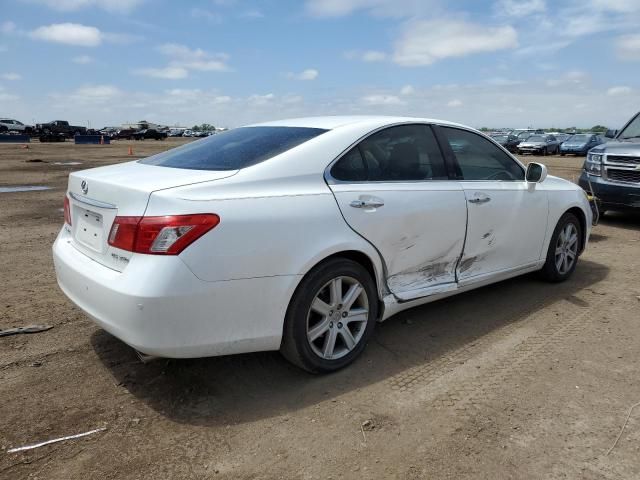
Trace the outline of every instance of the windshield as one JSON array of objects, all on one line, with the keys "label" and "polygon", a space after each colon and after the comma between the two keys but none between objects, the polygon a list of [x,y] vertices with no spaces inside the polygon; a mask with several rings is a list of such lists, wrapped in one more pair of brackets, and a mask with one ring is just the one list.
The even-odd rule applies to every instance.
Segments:
[{"label": "windshield", "polygon": [[532,134],[532,132],[521,132],[516,136],[520,139],[525,139],[531,136]]},{"label": "windshield", "polygon": [[618,139],[623,140],[632,138],[636,138],[640,137],[640,114],[638,114],[619,134]]},{"label": "windshield", "polygon": [[571,142],[580,143],[584,143],[588,141],[590,137],[589,135],[582,134],[579,134],[572,136],[570,139]]},{"label": "windshield", "polygon": [[495,135],[491,137],[497,142],[505,142],[508,140],[508,136],[506,135]]},{"label": "windshield", "polygon": [[280,154],[305,142],[327,131],[323,129],[294,127],[242,127],[209,137],[153,156],[140,161],[140,163],[167,167],[200,170],[236,170],[254,165]]},{"label": "windshield", "polygon": [[534,136],[530,136],[527,140],[529,142],[544,142],[545,140],[546,139],[542,136],[536,135],[532,135]]}]

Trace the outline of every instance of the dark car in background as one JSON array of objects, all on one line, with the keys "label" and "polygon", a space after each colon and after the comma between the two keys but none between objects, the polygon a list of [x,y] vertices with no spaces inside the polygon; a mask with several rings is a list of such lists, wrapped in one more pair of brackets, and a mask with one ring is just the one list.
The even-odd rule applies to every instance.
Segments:
[{"label": "dark car in background", "polygon": [[159,140],[163,140],[167,138],[167,133],[163,131],[159,131],[155,129],[143,129],[132,134],[131,137],[135,140],[141,140],[150,139]]},{"label": "dark car in background", "polygon": [[505,148],[512,153],[516,153],[518,144],[520,143],[520,140],[515,136],[507,134],[495,134],[491,136],[494,140]]},{"label": "dark car in background", "polygon": [[585,156],[590,149],[605,142],[599,135],[590,133],[584,134],[576,134],[571,136],[560,145],[560,155],[563,156],[567,154],[572,154]]},{"label": "dark car in background", "polygon": [[548,155],[557,153],[559,148],[559,143],[554,135],[534,134],[518,144],[517,150],[519,154],[533,154]]},{"label": "dark car in background", "polygon": [[601,213],[607,210],[634,209],[640,208],[640,113],[637,113],[619,132],[608,130],[605,136],[612,140],[594,147],[589,151],[585,160],[582,173],[579,179],[579,184],[583,189],[596,197],[596,201],[601,207]]}]

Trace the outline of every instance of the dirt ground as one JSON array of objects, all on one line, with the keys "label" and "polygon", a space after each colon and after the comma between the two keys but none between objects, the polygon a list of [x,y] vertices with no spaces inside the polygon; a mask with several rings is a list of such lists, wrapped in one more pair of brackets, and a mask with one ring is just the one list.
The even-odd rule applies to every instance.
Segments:
[{"label": "dirt ground", "polygon": [[[131,144],[137,157],[175,146],[180,140],[161,141],[122,142],[109,146],[80,146],[65,144],[0,145],[0,186],[47,185],[52,190],[0,194],[0,329],[29,324],[52,324],[54,328],[44,333],[0,337],[0,479],[132,479],[237,478],[337,479],[341,478],[454,479],[605,479],[640,479],[640,406],[633,411],[615,448],[608,454],[632,405],[640,401],[640,214],[609,213],[597,227],[571,281],[553,286],[528,275],[407,311],[379,325],[361,360],[334,375],[311,376],[288,364],[275,352],[183,361],[160,361],[143,366],[130,348],[95,326],[65,298],[56,285],[50,247],[63,221],[62,206],[67,174],[72,170],[131,160],[126,151]],[[578,178],[582,158],[546,157],[551,173],[570,179]],[[7,453],[7,449],[99,428],[107,429],[94,435],[18,453]],[[75,166],[54,164],[72,161],[83,162]]]}]

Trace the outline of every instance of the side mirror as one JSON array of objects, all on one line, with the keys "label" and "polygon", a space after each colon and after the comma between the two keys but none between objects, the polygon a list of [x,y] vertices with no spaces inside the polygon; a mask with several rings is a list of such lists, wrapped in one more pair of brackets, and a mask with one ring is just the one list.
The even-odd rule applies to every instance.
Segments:
[{"label": "side mirror", "polygon": [[528,183],[540,183],[544,181],[547,176],[547,169],[545,165],[538,163],[533,162],[528,164],[525,178]]},{"label": "side mirror", "polygon": [[605,134],[605,137],[608,138],[615,138],[618,132],[619,131],[615,130],[608,129]]}]

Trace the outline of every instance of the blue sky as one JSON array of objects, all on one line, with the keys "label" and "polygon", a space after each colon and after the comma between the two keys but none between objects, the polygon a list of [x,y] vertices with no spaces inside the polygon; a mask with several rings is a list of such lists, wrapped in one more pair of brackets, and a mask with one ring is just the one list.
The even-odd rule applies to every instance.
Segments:
[{"label": "blue sky", "polygon": [[2,0],[0,11],[0,113],[28,123],[62,119],[98,127],[143,119],[168,124],[191,125],[204,122],[227,126],[294,116],[325,114],[394,114],[441,118],[477,126],[619,126],[640,108],[640,0],[495,0],[491,1],[397,0],[207,0],[193,1],[149,0]]}]

